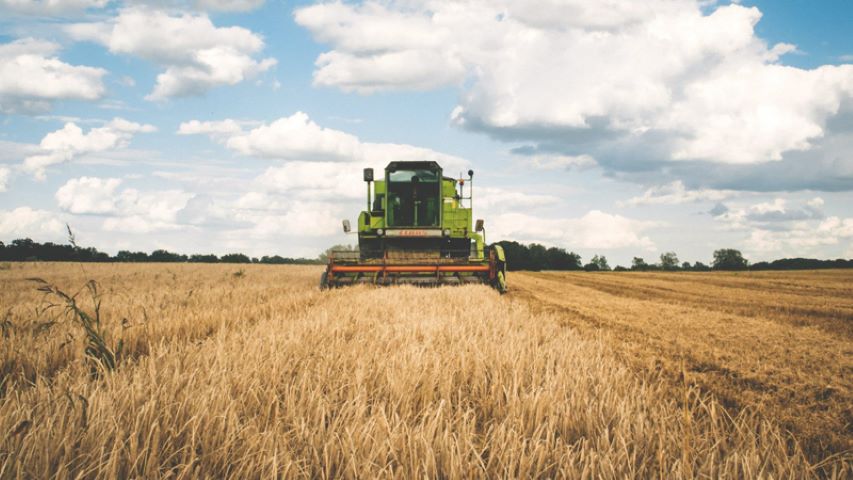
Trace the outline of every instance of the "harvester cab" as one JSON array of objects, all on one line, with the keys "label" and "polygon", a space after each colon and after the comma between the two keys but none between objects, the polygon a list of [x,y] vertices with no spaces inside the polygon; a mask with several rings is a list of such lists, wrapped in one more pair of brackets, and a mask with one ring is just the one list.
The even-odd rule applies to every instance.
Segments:
[{"label": "harvester cab", "polygon": [[[506,291],[506,260],[501,245],[486,246],[484,222],[478,219],[474,225],[472,216],[473,196],[473,170],[468,170],[468,179],[447,177],[438,163],[430,161],[388,163],[382,179],[374,179],[373,169],[365,168],[363,178],[367,186],[367,208],[359,214],[357,223],[358,251],[334,251],[329,254],[329,262],[319,285],[324,288],[361,283],[384,285],[408,283],[422,285],[481,283],[491,285],[502,293]],[[354,229],[346,219],[343,223],[345,233]]]}]

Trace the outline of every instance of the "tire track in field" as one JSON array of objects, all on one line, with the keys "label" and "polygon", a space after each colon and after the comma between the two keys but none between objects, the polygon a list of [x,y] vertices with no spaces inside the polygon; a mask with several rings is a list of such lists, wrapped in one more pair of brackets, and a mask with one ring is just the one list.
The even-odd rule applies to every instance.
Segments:
[{"label": "tire track in field", "polygon": [[[824,458],[827,453],[853,452],[853,344],[846,335],[833,335],[819,328],[794,326],[757,316],[742,315],[692,303],[687,295],[681,304],[675,296],[647,290],[640,299],[625,293],[624,277],[606,274],[567,275],[514,272],[511,277],[510,299],[527,303],[533,309],[557,313],[565,323],[585,335],[600,338],[611,345],[616,355],[642,372],[659,372],[675,386],[682,384],[685,373],[689,382],[714,395],[734,413],[746,408],[756,410],[793,433],[804,449],[814,459]],[[589,286],[586,276],[594,276],[595,285]],[[601,289],[612,278],[613,284]]]},{"label": "tire track in field", "polygon": [[706,274],[651,274],[633,273],[617,276],[609,275],[563,274],[555,272],[528,273],[538,278],[563,279],[570,275],[572,284],[591,288],[617,296],[690,305],[698,308],[736,315],[764,318],[799,327],[816,326],[833,335],[841,334],[853,340],[853,289],[849,293],[839,290],[821,296],[814,288],[790,288],[781,293],[775,282],[767,282],[756,278],[750,283],[732,277]]}]

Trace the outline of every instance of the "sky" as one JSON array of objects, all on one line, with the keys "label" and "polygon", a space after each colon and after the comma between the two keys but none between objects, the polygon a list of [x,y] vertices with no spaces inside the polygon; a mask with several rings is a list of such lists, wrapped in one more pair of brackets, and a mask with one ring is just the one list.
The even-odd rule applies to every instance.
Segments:
[{"label": "sky", "polygon": [[289,2],[270,0],[150,0],[125,3],[107,0],[0,0],[0,240],[66,241],[68,223],[80,244],[106,251],[167,249],[175,252],[313,257],[332,245],[358,242],[341,230],[341,219],[355,220],[365,203],[364,166],[381,170],[391,160],[435,160],[452,176],[474,169],[474,216],[485,220],[487,241],[510,240],[566,248],[588,258],[604,254],[613,266],[674,251],[682,261],[709,263],[716,248],[737,248],[752,262],[784,257],[853,258],[853,2],[774,1],[604,0]]}]

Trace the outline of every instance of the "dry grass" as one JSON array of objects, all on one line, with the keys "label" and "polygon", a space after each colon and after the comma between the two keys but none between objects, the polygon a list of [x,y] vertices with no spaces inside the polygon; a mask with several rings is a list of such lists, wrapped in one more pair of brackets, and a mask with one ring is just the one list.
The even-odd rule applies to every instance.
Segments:
[{"label": "dry grass", "polygon": [[[85,265],[15,264],[0,273],[0,303],[6,312],[0,347],[0,478],[94,477],[113,478],[399,477],[742,478],[803,478],[819,473],[840,478],[850,474],[848,459],[836,457],[815,467],[775,424],[746,407],[733,414],[692,382],[694,374],[687,371],[678,385],[665,373],[650,373],[626,360],[611,335],[568,327],[577,314],[531,302],[530,277],[513,275],[520,284],[514,299],[477,286],[433,289],[356,287],[320,293],[316,288],[319,269],[308,267],[247,266],[239,276],[235,267],[179,265]],[[45,301],[25,277],[42,276],[68,292],[94,278],[105,292],[101,314],[106,342],[125,341],[115,372],[93,376],[83,350],[86,339],[74,324],[37,311]]]}]

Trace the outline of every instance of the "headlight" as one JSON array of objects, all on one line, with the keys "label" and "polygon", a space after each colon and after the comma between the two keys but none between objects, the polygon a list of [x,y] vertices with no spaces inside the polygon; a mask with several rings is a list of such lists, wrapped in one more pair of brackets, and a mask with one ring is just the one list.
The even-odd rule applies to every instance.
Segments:
[{"label": "headlight", "polygon": [[384,230],[380,228],[381,229],[377,229],[377,233],[380,237],[381,236],[384,234]]},{"label": "headlight", "polygon": [[451,232],[451,230],[449,229],[445,229],[443,232],[444,235],[446,236],[450,236]]}]

